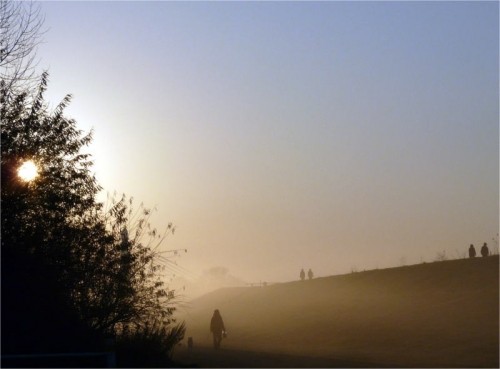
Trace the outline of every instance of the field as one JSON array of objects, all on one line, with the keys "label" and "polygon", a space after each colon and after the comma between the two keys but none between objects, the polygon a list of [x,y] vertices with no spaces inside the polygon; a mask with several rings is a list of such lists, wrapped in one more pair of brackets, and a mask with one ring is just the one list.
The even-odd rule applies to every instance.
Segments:
[{"label": "field", "polygon": [[[334,360],[347,366],[351,363],[362,363],[354,366],[432,367],[499,367],[499,260],[498,255],[485,258],[454,260],[354,273],[343,275],[257,287],[230,288],[218,290],[192,301],[181,318],[187,322],[186,338],[192,336],[195,348],[210,347],[209,322],[214,309],[220,309],[229,336],[223,342],[223,348],[228,351],[235,350],[273,355],[292,355],[298,357],[311,358],[311,367],[319,360]],[[254,365],[241,355],[240,366],[233,362],[232,367],[273,366],[265,363]],[[289,364],[282,360],[278,366],[296,367],[292,358]],[[202,354],[198,364],[205,367]]]}]

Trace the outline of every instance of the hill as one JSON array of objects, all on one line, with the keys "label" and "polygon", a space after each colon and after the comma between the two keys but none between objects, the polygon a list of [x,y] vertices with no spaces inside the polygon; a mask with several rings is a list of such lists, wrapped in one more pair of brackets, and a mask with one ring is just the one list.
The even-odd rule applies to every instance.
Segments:
[{"label": "hill", "polygon": [[399,367],[499,367],[499,260],[498,255],[485,258],[456,260],[377,270],[278,284],[265,287],[249,287],[221,289],[192,301],[183,317],[187,324],[186,337],[192,337],[196,345],[210,346],[209,323],[214,309],[220,309],[228,332],[228,338],[223,341],[223,347],[280,354],[291,354],[312,357],[334,358]]}]

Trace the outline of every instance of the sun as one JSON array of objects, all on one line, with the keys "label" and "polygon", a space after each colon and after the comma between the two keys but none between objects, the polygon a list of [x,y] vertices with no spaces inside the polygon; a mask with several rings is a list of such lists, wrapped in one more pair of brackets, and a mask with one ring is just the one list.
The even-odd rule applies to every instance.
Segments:
[{"label": "sun", "polygon": [[36,165],[32,160],[28,160],[23,163],[19,168],[17,172],[18,172],[18,176],[25,182],[29,182],[35,179],[38,175],[38,169]]}]

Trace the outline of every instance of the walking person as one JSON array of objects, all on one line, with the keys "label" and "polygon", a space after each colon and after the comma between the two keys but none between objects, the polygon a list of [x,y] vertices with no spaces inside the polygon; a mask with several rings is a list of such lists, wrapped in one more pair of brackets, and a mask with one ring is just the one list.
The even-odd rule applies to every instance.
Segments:
[{"label": "walking person", "polygon": [[210,330],[213,335],[213,341],[214,347],[215,349],[219,349],[223,336],[224,333],[225,335],[225,327],[222,318],[218,309],[216,309],[213,314],[210,325]]},{"label": "walking person", "polygon": [[304,269],[301,269],[300,276],[300,278],[303,282],[305,279],[305,274]]},{"label": "walking person", "polygon": [[482,257],[486,257],[489,256],[489,250],[487,246],[487,243],[485,242],[482,247],[481,249],[481,253]]},{"label": "walking person", "polygon": [[473,244],[471,244],[469,248],[469,258],[474,258],[476,255],[476,251]]},{"label": "walking person", "polygon": [[309,268],[308,275],[309,280],[312,280],[314,275],[313,274],[312,270],[310,269]]}]

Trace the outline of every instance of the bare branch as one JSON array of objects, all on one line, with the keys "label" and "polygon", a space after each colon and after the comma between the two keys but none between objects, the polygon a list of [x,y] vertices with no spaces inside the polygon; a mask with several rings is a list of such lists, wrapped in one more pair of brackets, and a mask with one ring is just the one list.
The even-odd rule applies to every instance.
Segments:
[{"label": "bare branch", "polygon": [[0,77],[5,87],[14,92],[18,90],[22,87],[29,88],[36,79],[35,69],[38,63],[36,56],[36,51],[44,32],[42,28],[44,21],[39,4],[32,2],[27,2],[7,0],[0,0]]}]

